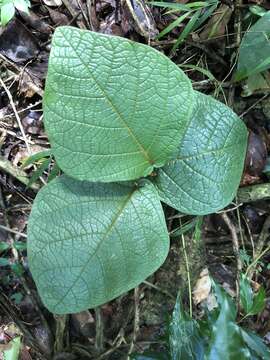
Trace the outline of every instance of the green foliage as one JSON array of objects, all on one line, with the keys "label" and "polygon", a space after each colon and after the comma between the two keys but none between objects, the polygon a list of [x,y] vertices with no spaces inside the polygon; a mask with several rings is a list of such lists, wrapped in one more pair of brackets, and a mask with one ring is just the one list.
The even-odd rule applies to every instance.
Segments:
[{"label": "green foliage", "polygon": [[[214,212],[222,207],[226,206],[234,197],[236,190],[241,178],[244,159],[242,155],[245,151],[246,144],[245,127],[243,123],[239,121],[236,115],[226,106],[206,95],[196,92],[196,101],[193,113],[187,130],[180,144],[179,151],[176,157],[166,164],[163,168],[159,170],[158,175],[155,179],[155,183],[158,187],[161,199],[174,208],[182,212],[192,214],[202,214]],[[223,175],[225,170],[226,176]]]},{"label": "green foliage", "polygon": [[179,17],[170,24],[159,34],[157,38],[160,39],[182,23],[186,18],[190,18],[188,22],[184,27],[184,28],[173,47],[171,51],[175,51],[178,47],[187,37],[190,33],[196,30],[209,18],[216,8],[218,4],[218,0],[210,0],[203,2],[193,2],[185,4],[174,3],[168,2],[150,2],[152,5],[171,9],[170,13],[171,12],[180,12]]},{"label": "green foliage", "polygon": [[[237,313],[235,304],[228,294],[218,285],[214,281],[212,283],[218,306],[209,313],[206,309],[206,313],[202,319],[196,320],[190,317],[188,313],[184,310],[180,297],[177,298],[171,321],[168,327],[168,334],[166,342],[168,351],[163,354],[165,360],[244,360],[248,359],[259,360],[266,360],[270,358],[270,352],[261,338],[252,332],[244,329],[237,324],[236,319]],[[134,359],[150,359],[155,360],[159,359],[159,354],[153,354],[149,357],[144,357],[144,355],[134,355]]]},{"label": "green foliage", "polygon": [[57,163],[66,174],[81,180],[108,182],[130,180],[149,175],[155,167],[162,167],[177,151],[179,142],[187,127],[192,109],[194,96],[190,82],[183,72],[167,58],[153,49],[144,45],[131,42],[125,39],[103,35],[68,27],[61,27],[56,30],[53,40],[44,101],[44,114],[45,124]]},{"label": "green foliage", "polygon": [[22,337],[18,336],[9,342],[9,347],[8,349],[3,351],[3,359],[6,360],[18,360],[19,358],[20,351],[21,347],[21,338]]},{"label": "green foliage", "polygon": [[162,208],[155,188],[152,183],[147,180],[141,180],[138,185],[128,185],[79,182],[65,176],[61,176],[51,182],[39,192],[29,221],[30,232],[28,242],[28,254],[33,276],[37,283],[38,289],[46,306],[52,311],[58,313],[75,312],[102,304],[118,296],[124,292],[136,286],[157,269],[163,262],[167,255],[169,247],[169,240]]},{"label": "green foliage", "polygon": [[[239,118],[223,104],[193,90],[190,81],[180,69],[162,54],[147,46],[118,37],[104,35],[69,27],[59,27],[54,34],[45,91],[44,106],[45,125],[56,161],[65,175],[53,180],[40,191],[34,203],[28,226],[28,251],[30,268],[44,303],[52,311],[58,313],[77,312],[106,302],[136,286],[159,267],[165,259],[168,251],[168,236],[160,199],[186,213],[203,215],[222,208],[232,200],[240,181],[246,151],[247,131]],[[164,170],[173,173],[170,180],[164,178]]]},{"label": "green foliage", "polygon": [[46,169],[50,168],[51,167],[51,169],[47,178],[47,182],[49,182],[55,178],[60,172],[60,169],[56,162],[51,166],[52,159],[53,154],[51,149],[41,151],[28,157],[23,163],[24,168],[30,165],[31,165],[35,164],[37,168],[33,171],[31,178],[29,180],[28,187],[31,187],[32,184],[36,182]]},{"label": "green foliage", "polygon": [[239,81],[252,75],[257,74],[270,68],[270,44],[269,40],[270,32],[270,11],[268,11],[247,31],[241,43],[237,71],[235,77],[235,81]]},{"label": "green foliage", "polygon": [[0,26],[4,26],[14,17],[15,13],[15,9],[28,13],[28,9],[31,5],[29,0],[0,0]]},{"label": "green foliage", "polygon": [[246,314],[245,317],[258,314],[259,313],[264,309],[265,305],[265,301],[266,295],[265,291],[263,287],[260,288],[258,293],[255,296],[254,294],[249,281],[246,275],[242,274],[240,281],[240,299],[242,307]]}]

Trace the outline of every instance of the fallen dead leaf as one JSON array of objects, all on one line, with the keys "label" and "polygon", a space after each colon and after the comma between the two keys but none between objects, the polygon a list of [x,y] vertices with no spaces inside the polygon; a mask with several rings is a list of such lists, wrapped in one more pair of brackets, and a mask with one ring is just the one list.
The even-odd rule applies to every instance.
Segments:
[{"label": "fallen dead leaf", "polygon": [[228,6],[224,4],[222,4],[217,10],[207,23],[204,29],[200,34],[200,39],[203,40],[207,40],[219,37],[225,34],[227,24],[228,24],[232,15],[233,10]]},{"label": "fallen dead leaf", "polygon": [[211,290],[211,281],[209,275],[208,269],[206,268],[204,269],[203,269],[199,276],[199,278],[196,283],[193,292],[193,298],[195,305],[197,305],[206,300],[207,300]]}]

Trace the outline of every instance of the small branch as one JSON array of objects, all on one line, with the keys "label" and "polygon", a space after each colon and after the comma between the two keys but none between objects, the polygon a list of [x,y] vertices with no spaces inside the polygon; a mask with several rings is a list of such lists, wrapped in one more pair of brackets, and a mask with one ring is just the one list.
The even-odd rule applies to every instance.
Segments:
[{"label": "small branch", "polygon": [[252,279],[255,271],[255,266],[260,258],[268,251],[269,251],[269,246],[263,251],[264,246],[266,241],[269,236],[270,222],[270,216],[268,216],[265,221],[258,240],[257,243],[254,255],[254,260],[248,267],[245,274],[249,275],[250,279]]},{"label": "small branch", "polygon": [[54,351],[55,353],[62,352],[64,349],[65,344],[64,343],[64,339],[67,321],[68,321],[68,315],[55,315],[56,327],[55,339],[54,346]]},{"label": "small branch", "polygon": [[[185,238],[183,234],[181,236],[183,252],[184,253],[186,269],[187,273],[188,284],[189,302],[189,314],[192,319],[192,293],[191,284],[190,271],[188,258],[186,250],[186,247]],[[181,226],[181,222],[180,220],[180,224]]]},{"label": "small branch", "polygon": [[95,314],[96,328],[95,347],[98,353],[101,353],[104,349],[104,327],[102,318],[101,309],[100,307],[99,307],[95,309]]},{"label": "small branch", "polygon": [[4,89],[8,97],[12,108],[14,113],[23,138],[29,155],[31,155],[31,150],[23,127],[15,105],[11,94],[9,90],[2,79],[0,77],[0,83],[1,85]]},{"label": "small branch", "polygon": [[[27,186],[29,185],[29,179],[26,173],[22,170],[16,167],[8,160],[0,156],[0,170],[3,171],[4,171],[9,174],[16,178],[16,179],[22,183]],[[33,190],[38,191],[40,187],[37,183],[34,183],[30,185],[29,188]]]},{"label": "small branch", "polygon": [[236,259],[237,269],[237,279],[236,284],[237,304],[239,300],[239,288],[240,274],[242,271],[242,264],[239,253],[239,243],[238,238],[235,227],[230,219],[227,214],[228,213],[224,213],[220,215],[226,224],[231,234],[232,238],[232,242],[234,254]]},{"label": "small branch", "polygon": [[145,280],[144,282],[143,280],[143,284],[144,284],[162,293],[175,301],[175,296],[174,296],[169,292],[166,290],[165,290],[154,284]]},{"label": "small branch", "polygon": [[5,226],[0,224],[0,229],[1,229],[14,234],[17,235],[21,236],[19,237],[27,238],[27,235],[23,233],[17,231],[9,228],[10,227]]},{"label": "small branch", "polygon": [[134,349],[135,344],[138,332],[139,332],[140,325],[139,324],[140,320],[139,311],[139,300],[140,296],[139,289],[137,286],[134,290],[134,320],[133,331],[133,335],[131,343],[129,348],[128,355],[131,355]]}]

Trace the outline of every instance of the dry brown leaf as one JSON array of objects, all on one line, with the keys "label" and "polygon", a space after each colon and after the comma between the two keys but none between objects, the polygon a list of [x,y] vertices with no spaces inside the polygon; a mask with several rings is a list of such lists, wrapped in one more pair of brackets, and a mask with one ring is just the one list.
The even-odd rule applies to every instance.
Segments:
[{"label": "dry brown leaf", "polygon": [[230,20],[233,11],[230,7],[224,4],[222,4],[217,10],[207,23],[204,29],[200,34],[200,39],[203,40],[207,40],[222,36],[225,34],[226,28]]},{"label": "dry brown leaf", "polygon": [[193,292],[193,300],[195,304],[196,305],[197,305],[206,300],[207,300],[211,290],[211,281],[209,275],[208,269],[206,268],[202,270],[196,283]]}]

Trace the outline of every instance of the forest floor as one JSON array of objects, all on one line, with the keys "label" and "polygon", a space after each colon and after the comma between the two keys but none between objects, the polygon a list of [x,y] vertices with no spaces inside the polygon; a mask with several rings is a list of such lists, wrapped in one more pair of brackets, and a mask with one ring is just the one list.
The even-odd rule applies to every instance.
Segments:
[{"label": "forest floor", "polygon": [[[232,81],[236,65],[241,40],[250,23],[256,20],[260,11],[270,10],[269,2],[261,0],[232,1],[228,0],[218,1],[215,9],[207,15],[199,27],[194,29],[190,23],[193,13],[159,39],[152,35],[159,33],[179,17],[179,13],[171,12],[161,7],[140,3],[144,10],[134,16],[125,4],[111,0],[32,0],[29,14],[17,10],[14,18],[4,27],[0,28],[0,262],[0,346],[19,336],[23,339],[20,359],[125,359],[133,352],[142,352],[148,349],[162,351],[162,339],[179,291],[184,303],[188,307],[188,280],[193,290],[196,282],[209,274],[235,298],[237,290],[235,281],[239,275],[238,261],[244,269],[259,256],[261,261],[255,261],[251,287],[256,292],[262,285],[266,291],[265,308],[260,313],[245,320],[245,325],[270,343],[270,270],[269,266],[270,251],[262,252],[269,246],[270,210],[269,166],[267,160],[270,144],[270,84],[266,78],[263,86],[246,82],[236,83]],[[250,132],[249,145],[246,165],[237,199],[224,210],[218,213],[198,218],[180,214],[171,208],[164,206],[169,231],[172,236],[169,256],[161,268],[136,289],[97,309],[67,316],[56,316],[48,312],[39,298],[29,270],[26,250],[27,232],[27,223],[33,201],[39,188],[46,183],[54,164],[53,159],[43,167],[41,161],[23,168],[22,164],[29,155],[29,146],[33,155],[50,147],[43,125],[42,101],[52,34],[57,26],[69,25],[124,37],[149,45],[166,54],[189,76],[195,89],[214,96],[232,108],[246,124]],[[195,316],[200,316],[200,304],[206,297],[202,284],[194,304]],[[185,240],[189,267],[193,271],[188,274],[183,252],[183,236]],[[193,1],[177,0],[178,4],[189,5]],[[206,5],[202,5],[202,14],[210,10]],[[189,228],[180,232],[184,224],[190,224]],[[176,43],[182,33],[182,42]],[[0,359],[5,358],[1,351],[0,347]]]}]

